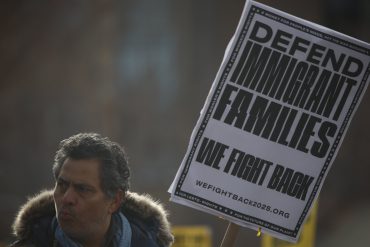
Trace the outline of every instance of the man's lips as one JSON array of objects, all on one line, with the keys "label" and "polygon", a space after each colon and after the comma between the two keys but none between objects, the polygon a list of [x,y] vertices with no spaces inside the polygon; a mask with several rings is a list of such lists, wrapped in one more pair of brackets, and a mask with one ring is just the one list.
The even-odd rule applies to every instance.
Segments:
[{"label": "man's lips", "polygon": [[59,218],[62,220],[70,220],[74,218],[73,214],[72,214],[69,212],[65,210],[62,210],[59,214]]}]

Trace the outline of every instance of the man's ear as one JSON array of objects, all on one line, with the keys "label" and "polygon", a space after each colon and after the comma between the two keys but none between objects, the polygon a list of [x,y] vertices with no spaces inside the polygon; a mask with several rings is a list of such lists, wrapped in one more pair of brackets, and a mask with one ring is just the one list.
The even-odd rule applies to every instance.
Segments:
[{"label": "man's ear", "polygon": [[120,207],[122,203],[124,198],[124,194],[125,194],[122,190],[118,190],[111,202],[109,210],[110,213],[112,214],[117,211]]}]

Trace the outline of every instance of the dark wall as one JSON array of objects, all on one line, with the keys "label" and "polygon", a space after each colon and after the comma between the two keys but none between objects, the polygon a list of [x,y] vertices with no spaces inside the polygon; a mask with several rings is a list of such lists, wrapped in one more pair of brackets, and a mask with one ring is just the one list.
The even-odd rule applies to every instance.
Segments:
[{"label": "dark wall", "polygon": [[[222,59],[227,44],[235,30],[243,7],[244,1],[154,1],[19,1],[1,1],[0,6],[0,105],[0,241],[10,239],[10,226],[16,212],[27,196],[47,187],[53,187],[51,168],[55,151],[60,140],[78,132],[94,131],[110,137],[124,146],[129,154],[133,173],[132,190],[151,193],[164,202],[170,211],[173,224],[203,224],[212,226],[215,244],[220,241],[227,224],[221,219],[169,202],[167,190],[185,153],[191,133]],[[353,120],[343,144],[324,185],[320,199],[319,227],[329,232],[337,214],[344,214],[361,204],[369,203],[370,188],[368,180],[370,174],[369,161],[370,119],[369,115],[370,97],[367,92]],[[262,2],[292,14],[332,28],[363,40],[369,42],[369,4],[365,1],[292,1],[266,1]],[[238,242],[259,243],[253,231],[244,228]]]}]

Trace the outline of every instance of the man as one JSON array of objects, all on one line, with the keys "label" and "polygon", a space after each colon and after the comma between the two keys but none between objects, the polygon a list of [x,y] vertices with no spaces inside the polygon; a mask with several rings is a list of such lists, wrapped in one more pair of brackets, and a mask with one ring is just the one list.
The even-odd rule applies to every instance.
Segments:
[{"label": "man", "polygon": [[27,246],[48,247],[52,246],[71,247],[79,246],[88,247],[102,246],[143,247],[163,247],[170,246],[173,241],[166,213],[160,204],[153,201],[150,197],[141,195],[128,191],[130,173],[126,156],[123,149],[116,143],[93,133],[81,133],[60,142],[60,148],[56,154],[53,169],[54,176],[56,183],[53,191],[44,191],[29,200],[21,209],[13,225],[13,230],[18,240],[12,246]]}]

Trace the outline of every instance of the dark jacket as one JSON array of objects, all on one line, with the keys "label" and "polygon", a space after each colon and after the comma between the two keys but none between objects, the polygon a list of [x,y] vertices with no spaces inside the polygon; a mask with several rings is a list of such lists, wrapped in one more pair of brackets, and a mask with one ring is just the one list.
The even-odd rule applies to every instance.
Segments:
[{"label": "dark jacket", "polygon": [[[130,222],[132,232],[131,247],[164,247],[171,246],[173,241],[173,237],[170,231],[170,226],[167,218],[167,214],[163,207],[148,196],[130,192],[128,192],[125,201],[120,209]],[[31,198],[20,210],[13,225],[13,231],[18,240],[12,246],[28,246],[45,247],[58,246],[54,238],[54,230],[52,226],[52,220],[55,215],[55,210],[52,191],[44,191],[39,194]]]}]

